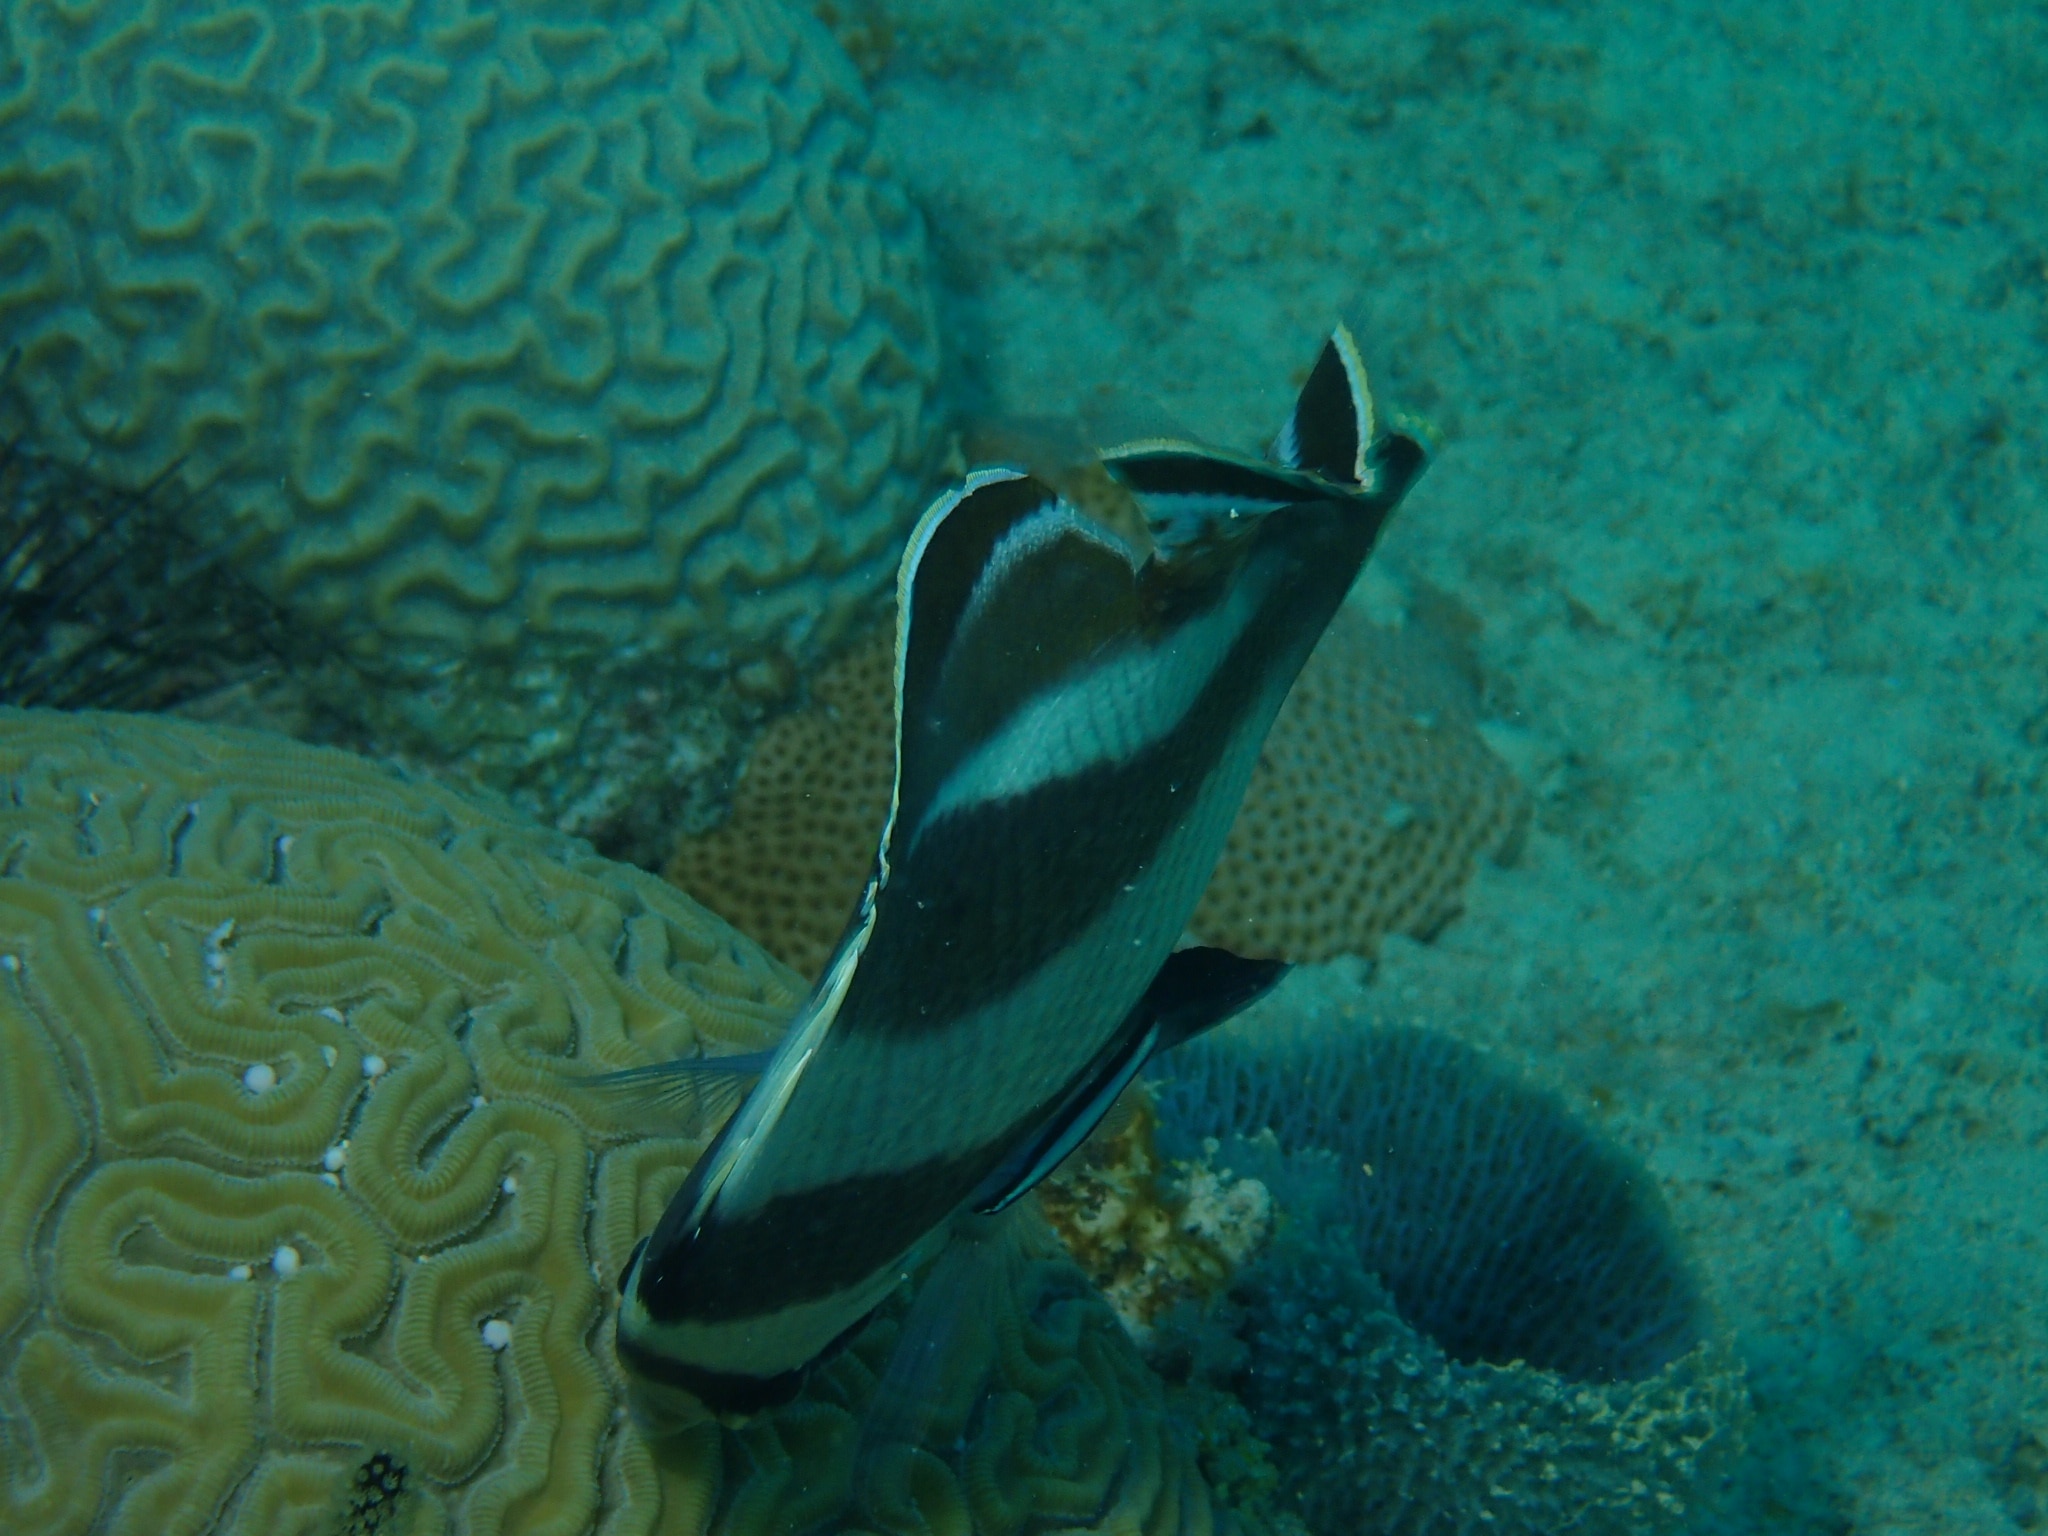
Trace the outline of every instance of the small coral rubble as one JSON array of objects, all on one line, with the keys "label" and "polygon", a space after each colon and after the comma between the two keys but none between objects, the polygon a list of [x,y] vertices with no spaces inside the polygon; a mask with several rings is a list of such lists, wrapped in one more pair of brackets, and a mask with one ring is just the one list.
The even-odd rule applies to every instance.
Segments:
[{"label": "small coral rubble", "polygon": [[1154,1318],[1178,1304],[1207,1297],[1222,1288],[1266,1239],[1272,1224],[1271,1198],[1263,1184],[1197,1163],[1166,1163],[1155,1142],[1156,1112],[1143,1085],[1130,1088],[1115,1114],[1041,1187],[1041,1201],[1055,1230],[1137,1340],[1150,1340]]}]

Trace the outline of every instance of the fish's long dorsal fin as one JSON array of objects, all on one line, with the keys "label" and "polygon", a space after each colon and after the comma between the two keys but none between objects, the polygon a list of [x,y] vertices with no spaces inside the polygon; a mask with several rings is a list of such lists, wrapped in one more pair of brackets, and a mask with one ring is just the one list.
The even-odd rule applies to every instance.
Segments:
[{"label": "fish's long dorsal fin", "polygon": [[1090,1134],[1149,1059],[1229,1019],[1272,989],[1290,968],[1284,961],[1247,959],[1214,947],[1196,947],[1172,953],[1132,1009],[1113,1044],[1032,1136],[1025,1139],[985,1181],[968,1204],[980,1214],[994,1214],[1014,1203],[1056,1169]]},{"label": "fish's long dorsal fin", "polygon": [[1134,628],[1137,602],[1133,579],[1143,556],[1113,530],[1083,515],[1051,485],[1016,470],[977,471],[959,491],[935,502],[914,532],[899,575],[896,671],[896,773],[878,877],[885,884],[894,829],[907,820],[913,827],[931,795],[972,749],[1013,718],[1020,705],[1055,684],[1109,640]]},{"label": "fish's long dorsal fin", "polygon": [[1271,450],[1274,461],[1288,468],[1320,476],[1336,484],[1370,486],[1373,471],[1367,455],[1377,433],[1374,408],[1364,364],[1349,328],[1340,322],[1327,341]]}]

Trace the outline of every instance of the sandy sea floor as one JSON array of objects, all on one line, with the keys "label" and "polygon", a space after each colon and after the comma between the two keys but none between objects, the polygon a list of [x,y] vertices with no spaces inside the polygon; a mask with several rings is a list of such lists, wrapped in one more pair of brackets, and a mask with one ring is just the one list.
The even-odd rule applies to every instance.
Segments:
[{"label": "sandy sea floor", "polygon": [[[1661,1180],[1751,1364],[1760,1451],[1739,1524],[1771,1530],[1990,1533],[2048,1527],[2048,503],[2048,7],[1900,0],[1876,27],[1845,6],[1360,6],[1203,0],[893,0],[856,13],[887,148],[930,212],[961,387],[988,412],[1074,414],[1115,398],[1155,403],[1191,432],[1249,448],[1271,434],[1332,315],[1355,313],[1384,398],[1428,417],[1446,446],[1380,557],[1392,591],[1439,587],[1481,619],[1495,739],[1537,794],[1536,825],[1518,865],[1481,874],[1465,916],[1432,945],[1393,943],[1365,994],[1370,1010],[1456,1032],[1551,1085],[1642,1155]],[[1338,966],[1289,984],[1344,995],[1357,969]]]}]

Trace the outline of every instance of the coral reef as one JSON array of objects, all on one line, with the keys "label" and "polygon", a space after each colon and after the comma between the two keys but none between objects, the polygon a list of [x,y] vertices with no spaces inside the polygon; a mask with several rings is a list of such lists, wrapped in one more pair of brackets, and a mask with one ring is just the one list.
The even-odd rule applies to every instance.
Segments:
[{"label": "coral reef", "polygon": [[662,1479],[648,1452],[614,1417],[622,1387],[606,1341],[612,1280],[699,1148],[687,1139],[648,1137],[575,1085],[576,1074],[686,1050],[754,1047],[774,1038],[796,996],[792,977],[658,880],[614,866],[498,807],[325,750],[154,718],[0,711],[0,1314],[0,1526],[42,1532],[380,1528],[387,1508],[414,1505],[404,1530],[645,1530]]},{"label": "coral reef", "polygon": [[448,0],[403,7],[280,0],[113,1],[84,8],[7,4],[0,36],[0,347],[20,356],[4,394],[19,428],[131,487],[173,474],[216,495],[250,536],[250,568],[302,617],[343,628],[386,685],[356,701],[381,739],[433,761],[457,761],[573,830],[601,831],[724,748],[718,715],[691,716],[725,678],[771,696],[881,598],[921,487],[937,363],[920,221],[875,156],[861,81],[818,22],[773,0],[619,0],[601,7],[521,0],[482,16]]},{"label": "coral reef", "polygon": [[1221,861],[1190,927],[1203,941],[1248,956],[1314,961],[1346,954],[1373,957],[1386,933],[1430,937],[1458,911],[1461,893],[1480,857],[1511,858],[1529,816],[1527,791],[1477,732],[1477,689],[1450,638],[1412,619],[1400,629],[1385,628],[1348,609],[1340,615],[1300,676],[1260,759]]},{"label": "coral reef", "polygon": [[[1341,613],[1303,670],[1267,740],[1228,846],[1190,927],[1198,939],[1251,956],[1312,960],[1348,953],[1371,956],[1387,932],[1432,933],[1451,915],[1478,858],[1509,854],[1527,817],[1527,793],[1476,731],[1476,696],[1452,646],[1415,622],[1397,634],[1349,612]],[[670,878],[803,974],[816,976],[837,939],[869,870],[889,794],[893,717],[890,630],[884,625],[819,673],[807,707],[772,721],[756,738],[725,824],[679,840],[666,870]]]},{"label": "coral reef", "polygon": [[285,739],[158,718],[0,710],[0,1314],[0,1526],[55,1536],[99,1530],[173,1536],[218,1530],[385,1536],[401,1532],[734,1533],[848,1529],[1011,1536],[1047,1524],[1165,1533],[1235,1528],[1201,1481],[1194,1443],[1113,1314],[1040,1227],[919,1414],[919,1442],[887,1443],[855,1487],[863,1424],[901,1323],[901,1300],[788,1407],[743,1427],[651,1440],[629,1426],[610,1331],[619,1269],[702,1148],[700,1137],[653,1134],[611,1095],[580,1091],[579,1076],[689,1051],[754,1049],[776,1038],[797,998],[797,979],[660,880],[607,862],[493,801]]},{"label": "coral reef", "polygon": [[1204,1161],[1265,1182],[1279,1210],[1278,1234],[1205,1312],[1188,1307],[1160,1323],[1152,1355],[1173,1377],[1241,1400],[1281,1475],[1284,1498],[1311,1529],[1386,1532],[1680,1531],[1712,1501],[1740,1446],[1749,1404],[1740,1366],[1715,1332],[1644,1172],[1570,1119],[1553,1099],[1501,1076],[1464,1045],[1417,1030],[1307,1025],[1268,1013],[1252,1026],[1193,1043],[1167,1060],[1173,1076],[1156,1087],[1168,1145],[1200,1146]]},{"label": "coral reef", "polygon": [[893,625],[879,625],[814,676],[806,706],[770,721],[755,737],[726,822],[708,831],[679,838],[664,872],[670,880],[708,905],[794,970],[813,979],[821,972],[852,911],[875,859],[894,769]]}]

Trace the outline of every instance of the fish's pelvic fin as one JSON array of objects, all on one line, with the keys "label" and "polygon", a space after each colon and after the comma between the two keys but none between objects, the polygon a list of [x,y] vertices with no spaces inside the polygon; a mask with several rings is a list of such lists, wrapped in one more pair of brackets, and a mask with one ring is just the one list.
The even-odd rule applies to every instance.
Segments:
[{"label": "fish's pelvic fin", "polygon": [[1373,486],[1373,467],[1368,454],[1377,433],[1375,414],[1366,372],[1356,344],[1348,328],[1340,323],[1327,341],[1271,451],[1274,461],[1288,468],[1317,475],[1338,485]]},{"label": "fish's pelvic fin", "polygon": [[1059,1251],[1041,1216],[1031,1206],[996,1217],[967,1217],[958,1222],[948,1242],[920,1279],[887,1365],[863,1414],[854,1460],[857,1501],[877,1515],[876,1499],[896,1480],[890,1475],[906,1455],[932,1446],[961,1383],[986,1380],[998,1343],[991,1320],[1011,1306],[1027,1267],[1037,1255]]}]

